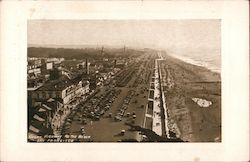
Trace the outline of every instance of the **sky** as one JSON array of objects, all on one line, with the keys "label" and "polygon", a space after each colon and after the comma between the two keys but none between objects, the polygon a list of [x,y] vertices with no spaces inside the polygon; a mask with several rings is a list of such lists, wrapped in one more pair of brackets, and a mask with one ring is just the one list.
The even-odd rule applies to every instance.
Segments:
[{"label": "sky", "polygon": [[28,45],[33,44],[42,46],[47,45],[83,45],[100,46],[104,45],[111,46],[123,46],[145,48],[158,48],[165,49],[184,48],[202,49],[206,48],[213,49],[220,49],[220,20],[28,20]]}]

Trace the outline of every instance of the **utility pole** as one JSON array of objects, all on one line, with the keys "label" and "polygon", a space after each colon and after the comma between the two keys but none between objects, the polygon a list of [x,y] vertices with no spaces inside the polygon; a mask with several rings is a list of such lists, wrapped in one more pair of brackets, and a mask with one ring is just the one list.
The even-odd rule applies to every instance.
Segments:
[{"label": "utility pole", "polygon": [[86,74],[89,74],[89,67],[88,60],[87,57],[85,62],[86,70]]},{"label": "utility pole", "polygon": [[102,46],[101,52],[101,56],[104,56],[104,47]]},{"label": "utility pole", "polygon": [[125,44],[124,47],[123,52],[125,55],[126,48]]}]

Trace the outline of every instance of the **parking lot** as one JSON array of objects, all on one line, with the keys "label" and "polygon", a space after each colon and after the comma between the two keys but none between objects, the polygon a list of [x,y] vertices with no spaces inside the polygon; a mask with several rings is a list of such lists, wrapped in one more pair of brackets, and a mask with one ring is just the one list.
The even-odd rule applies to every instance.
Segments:
[{"label": "parking lot", "polygon": [[[145,112],[148,101],[148,97],[150,84],[150,77],[142,71],[149,73],[151,65],[146,63],[149,61],[143,61],[141,65],[133,68],[136,68],[131,71],[127,70],[116,79],[116,83],[105,86],[97,93],[85,102],[78,105],[76,110],[72,111],[65,123],[62,133],[64,135],[76,135],[83,134],[91,138],[86,141],[101,142],[133,141],[141,141],[141,135],[137,132],[129,130],[129,126],[126,125],[126,123],[142,126],[144,125]],[[123,75],[128,75],[129,73],[129,77],[124,77]]]}]

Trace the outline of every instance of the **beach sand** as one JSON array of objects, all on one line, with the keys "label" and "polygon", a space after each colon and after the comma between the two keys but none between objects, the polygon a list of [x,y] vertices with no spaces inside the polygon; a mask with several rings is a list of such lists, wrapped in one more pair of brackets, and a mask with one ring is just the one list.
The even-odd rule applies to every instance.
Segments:
[{"label": "beach sand", "polygon": [[[169,120],[169,124],[170,130],[174,131],[180,138],[186,141],[195,142],[221,142],[221,83],[220,74],[207,69],[203,67],[194,65],[187,63],[175,58],[166,55],[164,60],[161,61],[162,76],[162,81],[164,84],[164,92],[166,99],[168,110]],[[208,107],[200,107],[197,103],[192,100],[192,98],[199,98],[207,100],[213,103]]]}]

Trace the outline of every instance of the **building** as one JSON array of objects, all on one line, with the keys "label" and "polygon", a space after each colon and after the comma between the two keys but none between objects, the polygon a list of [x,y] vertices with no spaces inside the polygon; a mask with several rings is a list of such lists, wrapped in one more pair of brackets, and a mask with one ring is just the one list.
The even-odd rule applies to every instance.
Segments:
[{"label": "building", "polygon": [[82,62],[77,64],[77,68],[80,70],[83,70],[85,65],[85,62]]},{"label": "building", "polygon": [[52,126],[53,124],[53,119],[56,115],[56,112],[61,110],[63,108],[63,104],[51,98],[50,99],[44,102],[38,102],[31,108],[29,108],[28,123],[29,126],[28,129],[29,140],[32,141],[36,141],[36,138],[33,139],[32,137],[36,137],[38,135],[42,136],[43,135],[49,134],[53,134]]},{"label": "building", "polygon": [[41,69],[42,63],[40,59],[30,59],[29,61],[28,59],[27,71],[28,75],[32,75],[31,74],[35,76],[35,77],[39,75],[40,73],[41,75]]},{"label": "building", "polygon": [[47,62],[53,62],[55,64],[59,64],[61,63],[66,59],[62,58],[47,58]]},{"label": "building", "polygon": [[127,62],[125,59],[117,59],[119,60],[115,60],[115,67],[118,68],[125,68],[123,67],[127,66],[128,63]]},{"label": "building", "polygon": [[46,69],[48,70],[52,70],[54,66],[54,63],[52,62],[47,62],[46,65]]},{"label": "building", "polygon": [[44,75],[49,73],[49,71],[54,69],[54,62],[49,62],[45,59],[42,59],[41,62],[42,62],[41,69],[41,73]]},{"label": "building", "polygon": [[89,83],[86,81],[82,81],[81,77],[79,76],[73,79],[70,79],[66,76],[61,76],[60,78],[53,80],[49,80],[46,82],[40,87],[33,91],[32,92],[31,99],[32,97],[32,104],[33,106],[34,102],[41,101],[45,101],[51,98],[56,99],[61,102],[61,103],[66,104],[76,98],[74,97],[82,96],[86,95],[89,91]]}]

